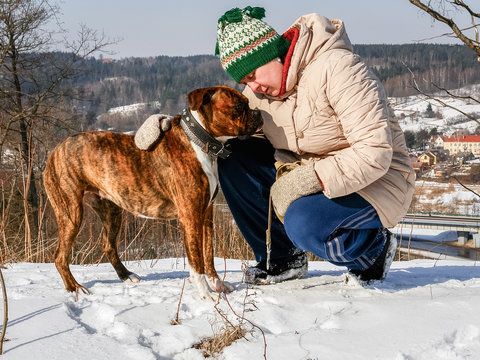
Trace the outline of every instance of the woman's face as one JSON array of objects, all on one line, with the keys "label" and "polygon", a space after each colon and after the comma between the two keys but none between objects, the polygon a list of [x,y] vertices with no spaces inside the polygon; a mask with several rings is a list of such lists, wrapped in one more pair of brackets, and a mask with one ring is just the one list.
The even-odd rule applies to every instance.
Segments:
[{"label": "woman's face", "polygon": [[272,96],[277,96],[279,95],[282,83],[283,69],[283,64],[275,59],[260,67],[255,70],[240,80],[240,83],[249,86],[253,92],[265,94]]}]

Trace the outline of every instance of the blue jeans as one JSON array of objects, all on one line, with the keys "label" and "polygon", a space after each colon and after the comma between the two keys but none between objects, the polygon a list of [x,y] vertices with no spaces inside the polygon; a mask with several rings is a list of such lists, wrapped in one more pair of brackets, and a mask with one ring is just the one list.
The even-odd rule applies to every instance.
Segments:
[{"label": "blue jeans", "polygon": [[[356,193],[332,199],[327,198],[322,192],[297,199],[288,208],[284,218],[284,226],[273,212],[271,235],[272,243],[271,262],[292,256],[302,250],[308,251],[334,264],[344,266],[351,270],[361,270],[370,267],[381,252],[386,241],[382,231],[383,227],[374,208],[365,200]],[[239,229],[254,253],[257,261],[261,261],[266,258],[266,231],[268,222],[269,190],[275,180],[276,172],[274,165],[274,149],[266,139],[252,137],[246,140],[235,139],[230,141],[232,153],[227,159],[218,159],[219,180],[224,195]]]}]

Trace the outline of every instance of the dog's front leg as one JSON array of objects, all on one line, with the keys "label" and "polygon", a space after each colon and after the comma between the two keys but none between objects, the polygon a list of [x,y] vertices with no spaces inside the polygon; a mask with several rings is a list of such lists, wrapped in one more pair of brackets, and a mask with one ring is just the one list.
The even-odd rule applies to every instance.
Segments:
[{"label": "dog's front leg", "polygon": [[195,212],[184,213],[185,209],[183,207],[179,213],[179,218],[183,225],[185,233],[185,239],[184,240],[186,252],[190,268],[190,281],[197,289],[202,300],[209,299],[215,300],[219,297],[217,293],[212,292],[206,281],[202,246],[203,242],[203,216],[191,216],[191,214]]},{"label": "dog's front leg", "polygon": [[203,227],[203,254],[205,273],[206,274],[208,283],[211,289],[216,292],[228,293],[234,290],[234,286],[231,284],[219,278],[214,266],[214,253],[213,238],[214,240],[213,231],[213,206],[214,205],[210,204],[207,209],[205,213],[205,217]]},{"label": "dog's front leg", "polygon": [[218,300],[219,294],[219,293],[211,291],[209,285],[208,285],[204,274],[197,273],[191,266],[190,269],[190,282],[194,284],[194,285],[197,289],[202,300],[210,299],[214,301]]}]

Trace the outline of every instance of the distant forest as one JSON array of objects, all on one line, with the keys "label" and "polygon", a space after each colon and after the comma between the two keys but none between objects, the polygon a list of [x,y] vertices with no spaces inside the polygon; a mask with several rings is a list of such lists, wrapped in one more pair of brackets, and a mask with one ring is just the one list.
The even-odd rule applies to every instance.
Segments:
[{"label": "distant forest", "polygon": [[401,97],[417,94],[412,87],[412,71],[418,83],[423,89],[430,91],[435,89],[434,84],[444,88],[451,89],[462,87],[466,85],[478,83],[480,79],[480,63],[472,50],[462,45],[407,44],[403,45],[354,45],[354,52],[361,56],[377,75],[383,83],[390,97]]},{"label": "distant forest", "polygon": [[[82,100],[77,100],[74,105],[81,110],[83,121],[82,128],[115,126],[118,130],[125,130],[139,125],[145,114],[156,112],[172,114],[179,112],[186,104],[186,94],[195,88],[225,84],[241,89],[242,87],[233,82],[220,66],[219,59],[211,54],[185,57],[173,57],[163,56],[143,58],[128,58],[117,60],[102,58],[98,59],[92,58],[85,62],[78,76],[68,85],[81,90]],[[457,45],[407,44],[405,45],[354,45],[354,52],[362,57],[384,84],[389,96],[398,97],[412,95],[416,93],[412,86],[412,72],[419,84],[428,92],[434,89],[433,84],[450,89],[480,82],[480,64],[471,50],[464,46]],[[136,103],[153,103],[158,104],[153,108],[148,108],[135,120],[130,119],[127,124],[120,125],[118,118],[107,116],[100,120],[99,116],[111,108]]]}]

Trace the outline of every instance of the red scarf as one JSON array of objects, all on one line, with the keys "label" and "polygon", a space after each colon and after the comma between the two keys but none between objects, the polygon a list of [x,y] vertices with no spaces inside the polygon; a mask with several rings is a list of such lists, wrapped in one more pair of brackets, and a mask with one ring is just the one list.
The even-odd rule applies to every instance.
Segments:
[{"label": "red scarf", "polygon": [[299,29],[293,27],[286,31],[282,36],[288,40],[289,40],[291,44],[287,53],[284,60],[283,72],[282,79],[282,83],[279,95],[280,96],[284,94],[286,90],[286,81],[289,68],[291,64],[291,60],[295,46],[299,36]]}]

